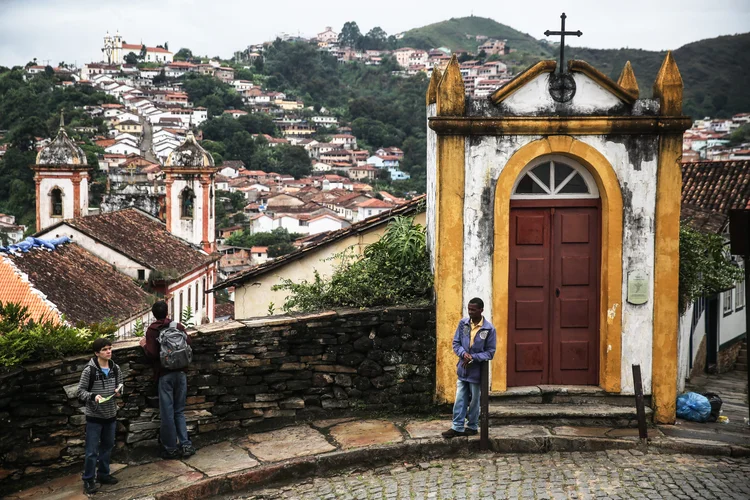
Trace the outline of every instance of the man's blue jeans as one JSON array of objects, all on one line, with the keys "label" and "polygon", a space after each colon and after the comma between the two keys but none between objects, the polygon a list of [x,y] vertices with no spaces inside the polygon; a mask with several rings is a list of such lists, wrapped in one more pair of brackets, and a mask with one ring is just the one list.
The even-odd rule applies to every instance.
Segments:
[{"label": "man's blue jeans", "polygon": [[115,442],[116,420],[113,418],[111,422],[101,423],[92,422],[87,420],[86,424],[85,447],[84,472],[82,478],[85,481],[95,479],[98,464],[98,475],[102,476],[110,474],[110,462],[111,452],[114,446]]},{"label": "man's blue jeans", "polygon": [[175,452],[179,446],[188,446],[192,444],[188,436],[184,412],[186,402],[187,386],[186,376],[184,372],[176,371],[163,374],[158,381],[160,416],[161,423],[160,432],[161,444],[167,452]]},{"label": "man's blue jeans", "polygon": [[[458,380],[457,385],[456,397],[453,409],[453,418],[452,429],[458,432],[463,432],[465,429],[465,424],[467,429],[477,430],[479,425],[480,401],[480,384],[476,384]],[[468,417],[468,423],[464,422]]]}]

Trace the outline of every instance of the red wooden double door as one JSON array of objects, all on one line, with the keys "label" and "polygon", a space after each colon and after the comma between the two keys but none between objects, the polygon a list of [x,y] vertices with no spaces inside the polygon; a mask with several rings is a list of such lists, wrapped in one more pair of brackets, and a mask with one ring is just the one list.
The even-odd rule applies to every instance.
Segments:
[{"label": "red wooden double door", "polygon": [[599,344],[600,218],[599,199],[593,200],[551,200],[543,202],[532,200],[515,200],[511,202],[510,222],[508,359],[507,380],[508,386],[522,386],[546,384],[575,385],[598,385]]}]

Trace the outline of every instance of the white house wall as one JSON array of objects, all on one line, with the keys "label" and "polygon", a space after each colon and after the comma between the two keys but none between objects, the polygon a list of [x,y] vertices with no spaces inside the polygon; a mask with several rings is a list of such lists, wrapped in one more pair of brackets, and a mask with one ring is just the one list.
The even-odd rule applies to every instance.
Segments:
[{"label": "white house wall", "polygon": [[[621,308],[622,322],[622,366],[621,379],[622,393],[633,394],[633,387],[631,364],[641,364],[644,391],[651,393],[654,250],[653,229],[655,210],[657,155],[656,138],[648,144],[641,143],[635,148],[624,137],[580,136],[575,138],[588,144],[603,154],[612,166],[618,178],[623,197],[624,208],[623,247],[623,292],[621,302],[607,306]],[[465,166],[463,304],[476,295],[485,301],[485,316],[492,319],[492,261],[494,226],[493,220],[495,188],[501,172],[512,155],[524,145],[540,138],[536,136],[514,136],[510,137],[474,137],[467,139]],[[649,275],[649,300],[643,305],[627,304],[627,274],[633,270],[643,270]],[[632,153],[636,149],[642,153]]]},{"label": "white house wall", "polygon": [[[203,210],[209,207],[203,207],[203,185],[197,180],[186,180],[178,178],[174,180],[171,189],[172,202],[170,208],[172,225],[171,232],[176,236],[196,245],[200,245],[202,240]],[[190,188],[195,196],[193,206],[193,218],[184,220],[181,216],[182,209],[180,196],[185,188]]]},{"label": "white house wall", "polygon": [[735,309],[735,300],[737,290],[735,286],[732,292],[731,299],[732,312],[725,315],[724,312],[725,295],[723,293],[719,294],[719,305],[718,309],[719,321],[719,347],[732,340],[745,334],[746,327],[745,322],[745,307],[741,308]]}]

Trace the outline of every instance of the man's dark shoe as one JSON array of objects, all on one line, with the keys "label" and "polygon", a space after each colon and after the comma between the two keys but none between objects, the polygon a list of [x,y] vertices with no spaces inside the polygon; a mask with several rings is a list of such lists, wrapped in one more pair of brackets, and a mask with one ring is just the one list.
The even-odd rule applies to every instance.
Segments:
[{"label": "man's dark shoe", "polygon": [[191,445],[187,445],[182,447],[182,457],[185,458],[195,455],[196,451],[195,447]]},{"label": "man's dark shoe", "polygon": [[181,453],[179,449],[177,449],[169,451],[165,449],[162,449],[161,454],[161,458],[164,459],[168,460],[177,459],[181,458]]},{"label": "man's dark shoe", "polygon": [[83,485],[83,490],[85,494],[92,494],[96,493],[99,489],[99,487],[93,479],[91,480],[84,480]]},{"label": "man's dark shoe", "polygon": [[447,439],[450,439],[454,437],[466,436],[466,432],[459,432],[451,428],[449,430],[442,432],[442,436]]},{"label": "man's dark shoe", "polygon": [[471,436],[479,434],[477,429],[474,429],[466,428],[464,432],[466,436]]},{"label": "man's dark shoe", "polygon": [[111,475],[102,475],[100,474],[97,479],[99,483],[103,484],[107,484],[111,485],[116,484],[119,482],[117,478]]}]

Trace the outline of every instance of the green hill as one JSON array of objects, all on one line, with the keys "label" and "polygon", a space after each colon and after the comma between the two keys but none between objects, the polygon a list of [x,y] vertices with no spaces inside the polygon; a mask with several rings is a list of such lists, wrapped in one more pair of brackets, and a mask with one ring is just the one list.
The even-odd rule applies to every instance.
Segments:
[{"label": "green hill", "polygon": [[[736,113],[750,111],[750,92],[745,91],[746,82],[750,81],[750,33],[746,33],[697,41],[675,49],[673,54],[681,72],[685,86],[684,99],[684,113],[697,119],[704,116],[725,117]],[[477,51],[476,35],[509,40],[507,46],[515,51],[500,57],[514,74],[542,59],[553,59],[558,57],[559,48],[490,19],[479,17],[456,18],[407,31],[399,45],[425,49],[444,46],[454,51]],[[666,52],[637,49],[594,49],[582,47],[568,47],[565,57],[584,60],[612,78],[617,79],[626,61],[631,61],[643,97],[650,97],[652,85]]]},{"label": "green hill", "polygon": [[473,17],[456,18],[407,31],[401,40],[399,45],[423,49],[429,49],[439,47],[446,47],[455,52],[465,51],[476,52],[478,47],[481,43],[476,40],[476,35],[483,35],[492,38],[507,40],[507,47],[523,52],[543,57],[549,56],[552,52],[552,47],[526,34],[488,18]]}]

